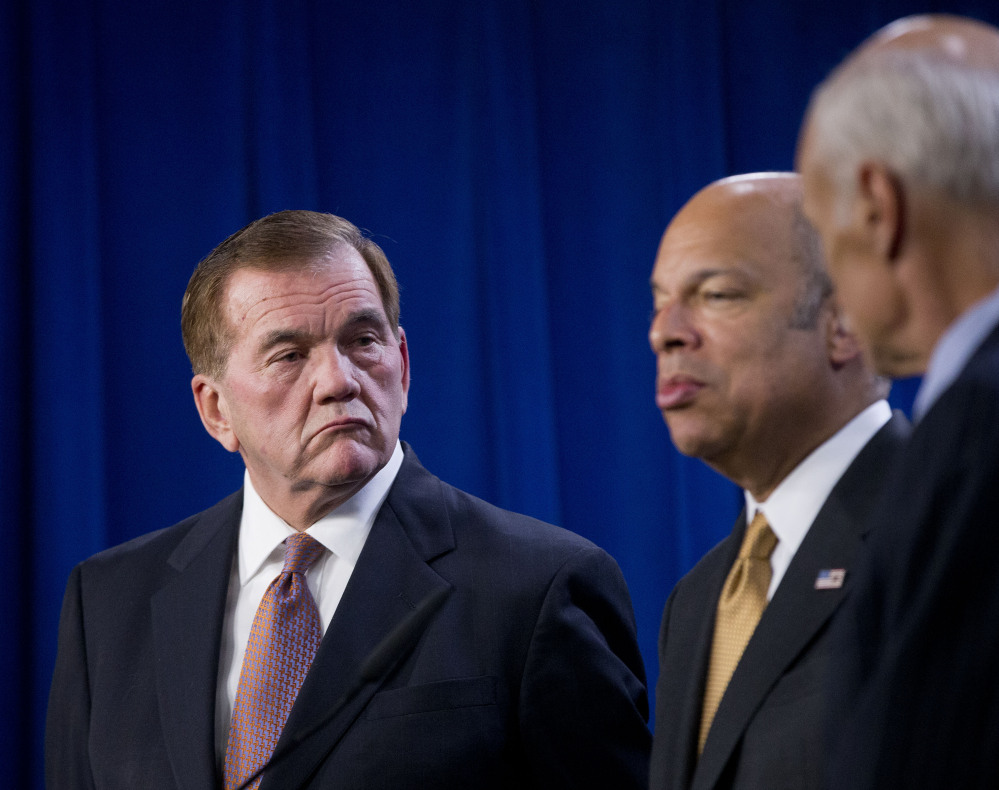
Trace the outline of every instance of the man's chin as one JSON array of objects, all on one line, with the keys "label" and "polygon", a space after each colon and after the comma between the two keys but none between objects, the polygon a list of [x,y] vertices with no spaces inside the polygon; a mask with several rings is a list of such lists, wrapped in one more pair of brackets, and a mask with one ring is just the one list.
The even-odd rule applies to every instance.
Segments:
[{"label": "man's chin", "polygon": [[671,441],[678,452],[686,456],[696,458],[704,458],[706,454],[710,453],[715,440],[713,436],[708,435],[706,431],[698,430],[693,426],[681,424],[679,420],[675,420],[672,425],[667,418],[667,425],[670,431]]},{"label": "man's chin", "polygon": [[338,488],[354,485],[360,488],[376,475],[387,462],[388,458],[382,458],[379,453],[366,446],[356,447],[344,446],[329,449],[311,465],[312,473],[308,477],[329,487]]},{"label": "man's chin", "polygon": [[924,355],[904,352],[890,347],[874,347],[871,352],[871,357],[874,366],[879,375],[894,379],[903,379],[923,375],[926,368],[926,361]]}]

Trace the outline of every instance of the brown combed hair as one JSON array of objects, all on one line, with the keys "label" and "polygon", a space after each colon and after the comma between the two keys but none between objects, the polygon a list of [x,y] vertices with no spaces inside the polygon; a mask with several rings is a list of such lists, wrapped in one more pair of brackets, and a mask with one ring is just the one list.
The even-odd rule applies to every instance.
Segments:
[{"label": "brown combed hair", "polygon": [[349,221],[331,214],[301,210],[286,210],[269,215],[255,221],[228,237],[197,265],[184,294],[181,313],[182,338],[194,373],[222,378],[234,338],[226,313],[225,296],[229,279],[237,270],[284,271],[307,270],[315,267],[339,245],[346,244],[353,248],[364,258],[378,287],[386,315],[393,332],[398,336],[400,308],[397,280],[382,249]]}]

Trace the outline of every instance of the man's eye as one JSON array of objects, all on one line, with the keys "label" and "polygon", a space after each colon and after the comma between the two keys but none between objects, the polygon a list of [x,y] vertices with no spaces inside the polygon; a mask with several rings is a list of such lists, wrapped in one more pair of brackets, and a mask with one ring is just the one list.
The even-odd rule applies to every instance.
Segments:
[{"label": "man's eye", "polygon": [[703,292],[703,298],[708,301],[724,301],[733,300],[739,298],[740,293],[732,290],[712,290]]},{"label": "man's eye", "polygon": [[295,350],[289,350],[277,356],[274,361],[277,362],[295,362],[303,358],[302,352]]}]

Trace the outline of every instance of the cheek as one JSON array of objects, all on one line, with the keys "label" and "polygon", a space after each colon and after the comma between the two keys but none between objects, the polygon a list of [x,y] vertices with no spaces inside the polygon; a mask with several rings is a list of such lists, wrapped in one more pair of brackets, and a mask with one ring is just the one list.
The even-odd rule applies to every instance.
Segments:
[{"label": "cheek", "polygon": [[832,230],[824,229],[820,233],[822,251],[828,273],[836,288],[840,288],[842,283],[854,275],[851,271],[856,262],[856,254],[847,235],[842,230],[836,229]]},{"label": "cheek", "polygon": [[383,386],[378,387],[372,400],[371,407],[379,416],[379,421],[383,426],[398,422],[405,411],[406,398],[399,384],[395,382],[388,382]]},{"label": "cheek", "polygon": [[384,364],[371,368],[366,375],[367,380],[364,388],[373,407],[383,414],[392,415],[397,412],[401,413],[405,411],[406,395],[402,382],[402,370],[401,365]]},{"label": "cheek", "polygon": [[304,415],[307,411],[307,404],[303,410],[302,399],[293,397],[288,388],[262,382],[233,388],[233,394],[240,406],[233,416],[234,427],[256,434],[266,445],[269,437],[279,440],[282,435],[304,420]]},{"label": "cheek", "polygon": [[732,413],[732,419],[744,421],[756,419],[756,415],[770,412],[774,404],[783,402],[802,385],[807,386],[819,376],[825,357],[825,344],[817,330],[790,329],[793,308],[789,306],[773,312],[769,320],[754,327],[747,327],[740,337],[739,345],[731,348],[726,379],[728,405]]},{"label": "cheek", "polygon": [[869,270],[857,267],[850,278],[844,280],[842,288],[838,292],[841,304],[850,322],[850,328],[861,335],[862,339],[878,334],[893,321],[894,308],[890,284]]},{"label": "cheek", "polygon": [[241,384],[231,387],[235,402],[239,403],[241,411],[248,415],[257,415],[274,410],[281,400],[274,388],[269,387],[265,384]]}]

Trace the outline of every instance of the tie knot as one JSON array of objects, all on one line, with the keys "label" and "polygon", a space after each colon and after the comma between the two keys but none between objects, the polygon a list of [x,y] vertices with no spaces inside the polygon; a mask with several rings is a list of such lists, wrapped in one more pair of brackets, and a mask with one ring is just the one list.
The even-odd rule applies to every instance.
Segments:
[{"label": "tie knot", "polygon": [[285,542],[285,557],[282,573],[306,573],[324,551],[324,546],[303,531],[287,538]]},{"label": "tie knot", "polygon": [[778,540],[769,525],[765,516],[762,511],[758,511],[747,528],[740,552],[740,557],[750,557],[768,560]]}]

